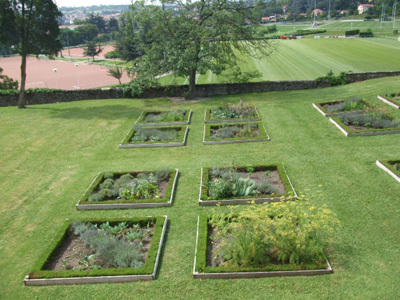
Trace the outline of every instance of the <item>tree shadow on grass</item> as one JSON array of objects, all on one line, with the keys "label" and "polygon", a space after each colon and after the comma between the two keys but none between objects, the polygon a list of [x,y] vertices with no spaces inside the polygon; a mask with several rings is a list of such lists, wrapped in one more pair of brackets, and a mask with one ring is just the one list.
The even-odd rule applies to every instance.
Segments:
[{"label": "tree shadow on grass", "polygon": [[121,105],[107,105],[103,106],[81,107],[72,107],[63,108],[59,107],[29,107],[29,109],[40,111],[41,110],[45,110],[49,112],[49,117],[59,119],[100,119],[111,120],[136,118],[141,114],[141,110],[129,106]]}]

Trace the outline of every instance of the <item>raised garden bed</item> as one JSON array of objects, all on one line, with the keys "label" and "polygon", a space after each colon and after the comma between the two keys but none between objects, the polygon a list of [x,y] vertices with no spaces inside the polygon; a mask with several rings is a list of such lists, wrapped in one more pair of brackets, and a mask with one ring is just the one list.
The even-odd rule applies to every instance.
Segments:
[{"label": "raised garden bed", "polygon": [[130,148],[163,147],[170,147],[185,146],[186,144],[187,136],[189,128],[188,126],[171,126],[149,127],[136,126],[130,130],[119,146],[119,148]]},{"label": "raised garden bed", "polygon": [[384,96],[382,96],[378,95],[378,99],[395,108],[400,109],[400,94],[388,94]]},{"label": "raised garden bed", "polygon": [[32,270],[24,279],[25,285],[55,285],[99,283],[126,282],[155,279],[167,223],[167,216],[153,217],[122,219],[92,219],[66,220],[47,249],[36,262]]},{"label": "raised garden bed", "polygon": [[337,116],[349,114],[362,114],[366,112],[370,111],[374,108],[370,104],[363,99],[354,97],[348,100],[335,101],[320,103],[313,103],[314,108],[316,108],[319,112],[325,116]]},{"label": "raised garden bed", "polygon": [[201,168],[201,180],[199,200],[199,205],[206,206],[224,205],[247,204],[251,202],[259,203],[270,202],[277,202],[285,200],[293,200],[297,198],[297,194],[287,173],[285,167],[282,164],[264,165],[229,168]]},{"label": "raised garden bed", "polygon": [[367,136],[387,134],[396,133],[400,133],[400,121],[394,119],[388,115],[384,116],[385,115],[381,113],[376,114],[349,115],[336,117],[331,117],[329,120],[347,136]]},{"label": "raised garden bed", "polygon": [[389,174],[399,182],[400,182],[400,160],[390,160],[386,161],[376,161],[377,166],[379,167]]},{"label": "raised garden bed", "polygon": [[154,171],[126,172],[100,172],[92,182],[75,207],[79,210],[125,209],[136,208],[147,208],[168,206],[172,205],[176,184],[179,172],[178,169],[170,169],[160,170]]},{"label": "raised garden bed", "polygon": [[[309,263],[297,262],[287,262],[277,261],[273,254],[269,254],[268,250],[264,248],[262,239],[272,233],[257,235],[253,236],[252,229],[245,223],[233,217],[233,222],[240,221],[234,224],[234,229],[227,229],[228,231],[224,233],[224,225],[216,228],[211,221],[215,216],[211,217],[203,215],[198,217],[196,243],[196,247],[193,272],[194,278],[230,279],[233,278],[257,278],[266,277],[289,276],[319,275],[332,273],[333,269],[322,252],[322,256]],[[265,230],[262,226],[258,230]],[[241,230],[247,233],[242,235]],[[282,240],[280,235],[276,238]],[[257,228],[258,224],[253,227]],[[290,229],[288,234],[291,235]]]},{"label": "raised garden bed", "polygon": [[260,115],[255,107],[250,105],[246,105],[241,101],[239,105],[235,105],[230,103],[224,103],[217,108],[213,109],[206,109],[205,112],[204,123],[214,123],[237,122],[249,122],[260,121],[261,119]]},{"label": "raised garden bed", "polygon": [[260,122],[255,122],[251,123],[243,123],[221,124],[207,124],[204,126],[203,139],[203,145],[224,144],[236,143],[253,142],[258,142],[269,141],[270,139],[267,133],[264,125]]},{"label": "raised garden bed", "polygon": [[189,125],[191,120],[192,110],[188,111],[189,110],[171,110],[169,111],[154,111],[142,112],[141,114],[135,123],[136,126],[156,126],[177,125]]}]

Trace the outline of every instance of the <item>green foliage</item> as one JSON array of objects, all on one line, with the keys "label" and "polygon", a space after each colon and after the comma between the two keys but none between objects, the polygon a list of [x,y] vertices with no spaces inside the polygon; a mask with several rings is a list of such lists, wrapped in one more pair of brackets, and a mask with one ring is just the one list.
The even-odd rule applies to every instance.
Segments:
[{"label": "green foliage", "polygon": [[239,197],[271,194],[276,192],[267,180],[263,181],[255,181],[249,177],[256,169],[249,167],[250,171],[245,170],[249,173],[247,176],[242,176],[236,168],[228,168],[222,169],[216,168],[210,169],[209,174],[210,177],[207,186],[209,199],[217,200],[230,198],[231,197]]},{"label": "green foliage", "polygon": [[88,198],[88,202],[96,202],[109,200],[110,199],[127,201],[125,200],[144,199],[158,199],[160,191],[159,192],[158,185],[163,181],[168,181],[170,174],[170,170],[166,169],[160,169],[155,172],[144,173],[138,173],[136,177],[129,173],[121,175],[120,177],[116,176],[112,173],[106,173],[98,187],[98,189],[90,194]]},{"label": "green foliage", "polygon": [[351,30],[345,31],[345,35],[348,36],[352,36],[360,34],[360,30],[358,29],[353,29],[355,30]]},{"label": "green foliage", "polygon": [[396,170],[400,172],[400,162],[396,163],[393,164],[393,165]]},{"label": "green foliage", "polygon": [[237,65],[239,58],[237,53],[246,53],[254,57],[261,57],[270,52],[269,41],[265,39],[257,39],[259,22],[258,5],[254,5],[250,10],[246,2],[214,0],[216,1],[195,1],[183,4],[178,1],[169,2],[168,5],[175,5],[179,12],[157,6],[148,5],[143,1],[136,1],[131,7],[132,11],[124,15],[122,19],[122,33],[120,47],[127,50],[129,57],[135,59],[135,72],[141,76],[146,75],[153,77],[171,72],[175,76],[181,76],[189,78],[189,97],[195,97],[196,74],[204,74],[209,70],[217,74],[221,74],[225,70]]},{"label": "green foliage", "polygon": [[210,137],[213,139],[224,139],[238,137],[238,138],[245,137],[255,137],[260,136],[260,133],[258,132],[258,128],[257,124],[251,123],[247,123],[249,124],[244,124],[232,125],[226,124],[219,126],[211,126],[211,133]]},{"label": "green foliage", "polygon": [[[91,41],[87,43],[85,48],[84,49],[84,55],[89,56],[91,56],[93,59],[94,62],[94,56],[95,56],[99,55],[102,51],[103,50],[100,45],[100,44],[98,45],[97,46],[95,41]],[[122,77],[122,74],[121,75]]]},{"label": "green foliage", "polygon": [[324,29],[299,29],[292,35],[299,36],[310,35],[322,33],[324,33],[327,31]]},{"label": "green foliage", "polygon": [[143,122],[147,123],[166,122],[171,122],[184,121],[185,119],[186,114],[186,110],[169,110],[171,111],[166,111],[158,113],[150,113],[146,114],[143,120]]},{"label": "green foliage", "polygon": [[262,73],[260,71],[256,70],[245,72],[242,71],[239,66],[234,66],[228,70],[228,73],[223,75],[223,76],[227,78],[229,83],[243,83],[248,82],[254,79],[262,77]]},{"label": "green foliage", "polygon": [[365,104],[364,100],[358,97],[353,97],[350,99],[345,101],[332,104],[328,104],[324,105],[324,107],[329,113],[345,111],[352,111],[363,110],[367,108]]},{"label": "green foliage", "polygon": [[324,249],[331,238],[333,233],[339,226],[339,222],[335,215],[325,207],[318,208],[311,205],[306,198],[299,201],[274,203],[260,206],[251,205],[240,211],[231,206],[227,214],[222,213],[216,214],[209,220],[216,233],[213,238],[214,247],[213,260],[225,266],[260,267],[272,261],[277,262],[302,265],[300,264],[318,263],[324,260]]},{"label": "green foliage", "polygon": [[348,80],[345,72],[341,72],[340,74],[335,76],[332,71],[331,69],[327,74],[326,76],[319,77],[315,80],[316,84],[319,84],[323,82],[327,82],[329,85],[329,86],[333,86],[344,85],[348,83]]},{"label": "green foliage", "polygon": [[106,53],[104,56],[105,58],[110,59],[116,58],[120,58],[121,54],[120,54],[118,49],[115,49],[111,51]]},{"label": "green foliage", "polygon": [[249,119],[254,118],[256,111],[255,107],[249,105],[244,104],[242,100],[241,100],[239,104],[240,105],[236,105],[231,103],[222,103],[218,108],[210,110],[211,117],[217,119]]},{"label": "green foliage", "polygon": [[350,115],[340,116],[339,118],[343,123],[347,125],[358,126],[377,129],[390,128],[400,127],[400,121],[394,120],[392,116],[384,112],[378,110],[368,114],[364,114]]},{"label": "green foliage", "polygon": [[175,129],[169,129],[151,128],[147,128],[135,127],[134,136],[133,134],[132,141],[135,142],[156,141],[174,141],[178,139],[180,134],[180,131]]},{"label": "green foliage", "polygon": [[108,69],[108,71],[107,71],[109,75],[115,78],[119,81],[119,84],[121,84],[121,79],[123,75],[124,71],[122,67],[115,64],[116,65],[112,68]]},{"label": "green foliage", "polygon": [[18,89],[18,81],[13,80],[13,79],[6,75],[4,75],[2,74],[3,70],[0,66],[0,90],[14,90]]},{"label": "green foliage", "polygon": [[[75,222],[72,226],[74,234],[78,235],[83,242],[95,251],[95,254],[99,257],[106,267],[128,267],[137,268],[142,266],[144,261],[143,254],[139,251],[142,245],[124,237],[123,232],[128,228],[128,224],[125,221],[112,226],[109,222],[103,223],[98,226],[96,224],[80,222]],[[88,262],[87,267],[90,267]]]}]

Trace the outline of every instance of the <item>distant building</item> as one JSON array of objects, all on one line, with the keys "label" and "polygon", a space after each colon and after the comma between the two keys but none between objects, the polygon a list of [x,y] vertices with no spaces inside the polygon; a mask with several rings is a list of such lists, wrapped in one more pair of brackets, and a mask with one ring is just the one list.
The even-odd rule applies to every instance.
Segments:
[{"label": "distant building", "polygon": [[345,15],[349,14],[349,10],[343,10],[338,13],[341,15]]},{"label": "distant building", "polygon": [[67,29],[73,30],[78,27],[83,26],[81,25],[60,25],[59,27],[60,29],[65,28],[69,28]]},{"label": "distant building", "polygon": [[358,13],[361,14],[365,13],[367,11],[369,11],[367,10],[375,5],[371,4],[360,4],[358,7]]},{"label": "distant building", "polygon": [[314,9],[311,13],[311,15],[313,15],[317,16],[323,14],[323,10],[319,9]]}]

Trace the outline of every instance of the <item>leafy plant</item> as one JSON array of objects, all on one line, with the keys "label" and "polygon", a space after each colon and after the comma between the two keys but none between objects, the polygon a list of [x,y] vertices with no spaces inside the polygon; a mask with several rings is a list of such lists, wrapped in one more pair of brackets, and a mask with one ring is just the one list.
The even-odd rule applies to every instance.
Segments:
[{"label": "leafy plant", "polygon": [[169,122],[184,121],[186,113],[186,111],[184,110],[173,110],[171,111],[167,111],[159,113],[149,113],[144,117],[143,121],[147,123],[162,122]]},{"label": "leafy plant", "polygon": [[328,104],[323,107],[327,110],[327,111],[331,113],[333,112],[348,111],[359,110],[363,110],[367,108],[363,101],[363,99],[356,97],[352,97],[351,99],[341,102],[333,104]]},{"label": "leafy plant", "polygon": [[368,128],[380,129],[385,128],[389,128],[400,127],[400,122],[393,119],[394,118],[386,113],[379,111],[368,114],[352,115],[340,116],[339,118],[343,123],[347,125],[360,126]]},{"label": "leafy plant", "polygon": [[124,222],[119,223],[112,227],[108,222],[100,224],[99,226],[91,223],[75,222],[72,226],[75,234],[88,246],[96,252],[92,255],[88,256],[83,256],[81,263],[85,269],[101,267],[94,264],[93,259],[98,258],[103,263],[102,266],[109,267],[138,267],[142,266],[144,257],[140,250],[143,245],[142,243],[136,243],[121,233],[128,228],[128,224]]},{"label": "leafy plant", "polygon": [[400,171],[400,163],[394,163],[394,165],[393,165],[396,170],[399,171]]},{"label": "leafy plant", "polygon": [[239,105],[235,105],[231,103],[222,103],[222,105],[216,109],[211,109],[211,116],[217,119],[224,119],[228,118],[241,119],[247,119],[254,118],[255,113],[256,111],[255,107],[254,107],[250,105],[245,105],[241,99]]},{"label": "leafy plant", "polygon": [[147,128],[142,128],[136,127],[135,130],[132,140],[134,142],[156,141],[173,141],[178,139],[179,135],[179,130],[173,129],[169,129]]},{"label": "leafy plant", "polygon": [[214,139],[223,139],[237,137],[252,137],[259,136],[258,128],[256,124],[242,124],[240,125],[234,125],[212,126],[211,129],[211,135],[210,137]]},{"label": "leafy plant", "polygon": [[213,257],[215,261],[219,261],[223,265],[248,267],[263,266],[270,262],[290,263],[299,265],[304,264],[322,262],[324,258],[324,249],[331,239],[333,233],[339,226],[339,222],[335,215],[324,206],[319,208],[313,206],[306,198],[300,201],[275,203],[259,206],[251,205],[241,211],[231,206],[228,213],[215,214],[209,221],[215,232],[213,237],[214,249]]}]

